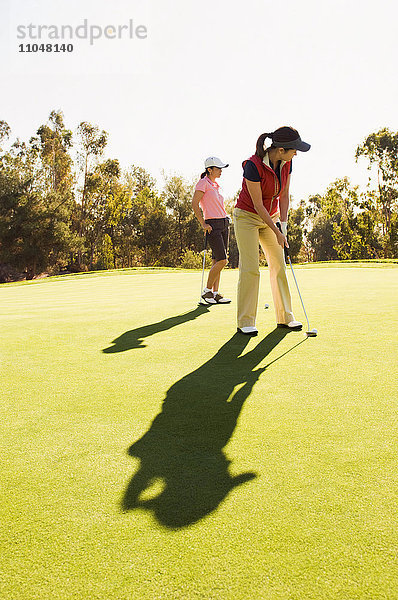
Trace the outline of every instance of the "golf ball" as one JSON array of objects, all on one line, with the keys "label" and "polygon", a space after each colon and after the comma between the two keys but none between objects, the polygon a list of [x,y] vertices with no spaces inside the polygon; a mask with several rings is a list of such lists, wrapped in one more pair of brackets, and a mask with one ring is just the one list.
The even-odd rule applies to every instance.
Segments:
[{"label": "golf ball", "polygon": [[267,303],[266,302],[264,308],[267,309],[271,306]]}]

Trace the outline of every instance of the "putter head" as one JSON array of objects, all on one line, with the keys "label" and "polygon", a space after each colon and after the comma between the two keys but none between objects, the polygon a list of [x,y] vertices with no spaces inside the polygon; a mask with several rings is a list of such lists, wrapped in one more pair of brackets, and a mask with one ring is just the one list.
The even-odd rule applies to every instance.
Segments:
[{"label": "putter head", "polygon": [[317,329],[313,329],[311,330],[306,332],[306,336],[309,337],[317,337],[318,331],[317,333]]}]

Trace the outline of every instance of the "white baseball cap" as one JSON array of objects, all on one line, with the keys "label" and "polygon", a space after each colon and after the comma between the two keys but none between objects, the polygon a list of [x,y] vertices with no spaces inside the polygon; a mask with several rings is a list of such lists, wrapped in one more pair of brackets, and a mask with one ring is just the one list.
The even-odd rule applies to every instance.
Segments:
[{"label": "white baseball cap", "polygon": [[205,168],[213,167],[224,168],[229,166],[229,164],[224,163],[217,157],[211,156],[213,157],[208,157],[205,161]]}]

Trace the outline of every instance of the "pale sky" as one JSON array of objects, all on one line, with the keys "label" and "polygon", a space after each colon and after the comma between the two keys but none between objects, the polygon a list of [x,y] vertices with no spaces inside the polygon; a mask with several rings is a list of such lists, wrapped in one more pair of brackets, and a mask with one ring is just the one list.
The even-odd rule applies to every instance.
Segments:
[{"label": "pale sky", "polygon": [[[396,2],[384,0],[286,0],[282,2],[263,0],[198,2],[191,0],[111,0],[70,0],[1,0],[1,78],[2,86],[0,119],[8,122],[15,136],[27,140],[47,118],[52,109],[62,109],[67,127],[73,130],[85,119],[110,133],[106,157],[118,158],[124,167],[134,163],[147,168],[162,184],[161,171],[181,173],[189,179],[199,177],[206,157],[214,154],[230,164],[220,180],[226,198],[240,188],[242,176],[241,162],[252,154],[259,134],[287,124],[296,127],[304,140],[312,144],[311,151],[294,159],[291,192],[296,201],[324,191],[334,179],[347,175],[354,184],[366,185],[366,168],[356,165],[354,157],[356,147],[370,133],[385,126],[398,131],[397,34],[398,11]],[[132,23],[147,27],[147,39],[100,39],[92,45],[86,40],[74,40],[75,50],[69,54],[19,53],[18,44],[38,41],[17,39],[17,26],[35,24],[79,26],[85,20],[98,26]]]}]

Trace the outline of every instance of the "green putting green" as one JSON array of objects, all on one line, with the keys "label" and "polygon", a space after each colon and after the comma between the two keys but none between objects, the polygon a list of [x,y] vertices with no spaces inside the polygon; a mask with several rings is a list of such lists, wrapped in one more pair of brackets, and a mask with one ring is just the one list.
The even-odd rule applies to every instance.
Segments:
[{"label": "green putting green", "polygon": [[[235,334],[237,270],[222,274],[222,292],[233,299],[232,305],[197,307],[201,276],[200,271],[128,271],[60,278],[0,286],[1,340],[1,454],[2,470],[0,596],[6,600],[158,600],[360,600],[398,599],[397,538],[397,325],[398,265],[330,265],[295,269],[312,327],[318,328],[318,337],[308,339],[301,333],[276,330],[267,271],[263,271],[258,318],[259,337],[249,338]],[[294,285],[291,280],[296,318],[305,321]]]}]

